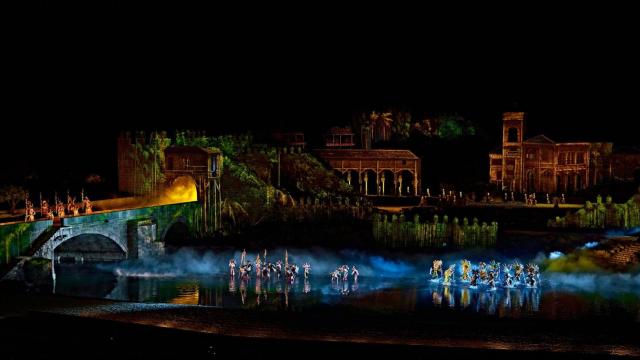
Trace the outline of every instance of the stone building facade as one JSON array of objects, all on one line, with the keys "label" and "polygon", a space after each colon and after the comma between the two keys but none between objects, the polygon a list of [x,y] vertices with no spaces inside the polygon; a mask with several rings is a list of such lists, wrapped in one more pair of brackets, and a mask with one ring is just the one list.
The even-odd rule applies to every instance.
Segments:
[{"label": "stone building facade", "polygon": [[489,170],[490,182],[496,184],[501,190],[521,192],[544,192],[549,193],[572,192],[578,191],[602,182],[611,173],[611,163],[612,143],[571,142],[567,143],[558,143],[543,135],[538,135],[528,139],[524,139],[524,132],[525,112],[505,112],[503,116],[503,138],[501,151],[489,154]]}]

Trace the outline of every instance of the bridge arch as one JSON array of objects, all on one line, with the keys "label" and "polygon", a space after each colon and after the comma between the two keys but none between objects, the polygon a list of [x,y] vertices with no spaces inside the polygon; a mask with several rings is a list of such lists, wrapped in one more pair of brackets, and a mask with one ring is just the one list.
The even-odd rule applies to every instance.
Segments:
[{"label": "bridge arch", "polygon": [[127,258],[127,249],[111,234],[97,233],[83,233],[71,237],[61,242],[52,250],[54,258],[57,260],[68,258],[72,258],[76,261],[112,261],[123,260]]},{"label": "bridge arch", "polygon": [[165,245],[178,245],[182,243],[186,240],[191,236],[191,232],[188,226],[184,217],[180,217],[169,224],[165,229],[162,234],[161,238]]}]

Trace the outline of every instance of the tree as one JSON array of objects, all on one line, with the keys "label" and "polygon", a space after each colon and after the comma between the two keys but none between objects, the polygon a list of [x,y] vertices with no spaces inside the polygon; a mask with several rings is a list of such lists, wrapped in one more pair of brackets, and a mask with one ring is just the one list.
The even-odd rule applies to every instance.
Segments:
[{"label": "tree", "polygon": [[15,215],[17,205],[20,201],[24,200],[26,196],[26,190],[20,186],[8,185],[0,188],[0,203],[8,203],[10,207],[10,213]]}]

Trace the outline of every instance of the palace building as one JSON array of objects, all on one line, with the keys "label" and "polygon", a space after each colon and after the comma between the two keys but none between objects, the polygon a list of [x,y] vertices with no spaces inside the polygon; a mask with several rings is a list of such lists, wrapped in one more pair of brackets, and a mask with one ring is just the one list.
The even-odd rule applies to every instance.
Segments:
[{"label": "palace building", "polygon": [[336,172],[336,174],[346,181],[360,194],[371,196],[420,196],[421,176],[421,159],[409,150],[399,149],[370,149],[370,142],[363,142],[363,148],[355,148],[354,134],[349,127],[332,127],[325,137],[325,149],[315,149],[314,153]]},{"label": "palace building", "polygon": [[611,176],[611,156],[613,143],[576,142],[558,143],[543,135],[538,135],[524,140],[524,130],[525,112],[505,112],[503,116],[503,136],[501,152],[489,154],[489,168],[490,182],[497,184],[499,188],[507,191],[528,192],[545,192],[549,193],[564,192],[574,192],[594,185]]}]

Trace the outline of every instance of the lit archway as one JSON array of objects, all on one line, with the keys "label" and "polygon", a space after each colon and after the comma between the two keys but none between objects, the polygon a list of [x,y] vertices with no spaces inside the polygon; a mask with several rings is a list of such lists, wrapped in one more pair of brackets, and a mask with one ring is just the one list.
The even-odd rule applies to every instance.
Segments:
[{"label": "lit archway", "polygon": [[399,197],[400,196],[413,196],[415,192],[414,191],[414,178],[413,173],[407,170],[401,170],[397,175],[397,184],[396,184]]},{"label": "lit archway", "polygon": [[381,195],[387,196],[391,196],[395,195],[394,186],[394,175],[392,171],[390,170],[383,170],[380,175],[380,179]]},{"label": "lit archway", "polygon": [[363,179],[362,183],[363,189],[362,189],[365,195],[377,195],[378,187],[377,180],[377,176],[374,170],[365,170],[363,173]]},{"label": "lit archway", "polygon": [[175,203],[179,203],[197,201],[198,197],[197,187],[194,179],[190,176],[184,176],[176,177],[165,190],[164,195],[163,202],[168,204]]}]

